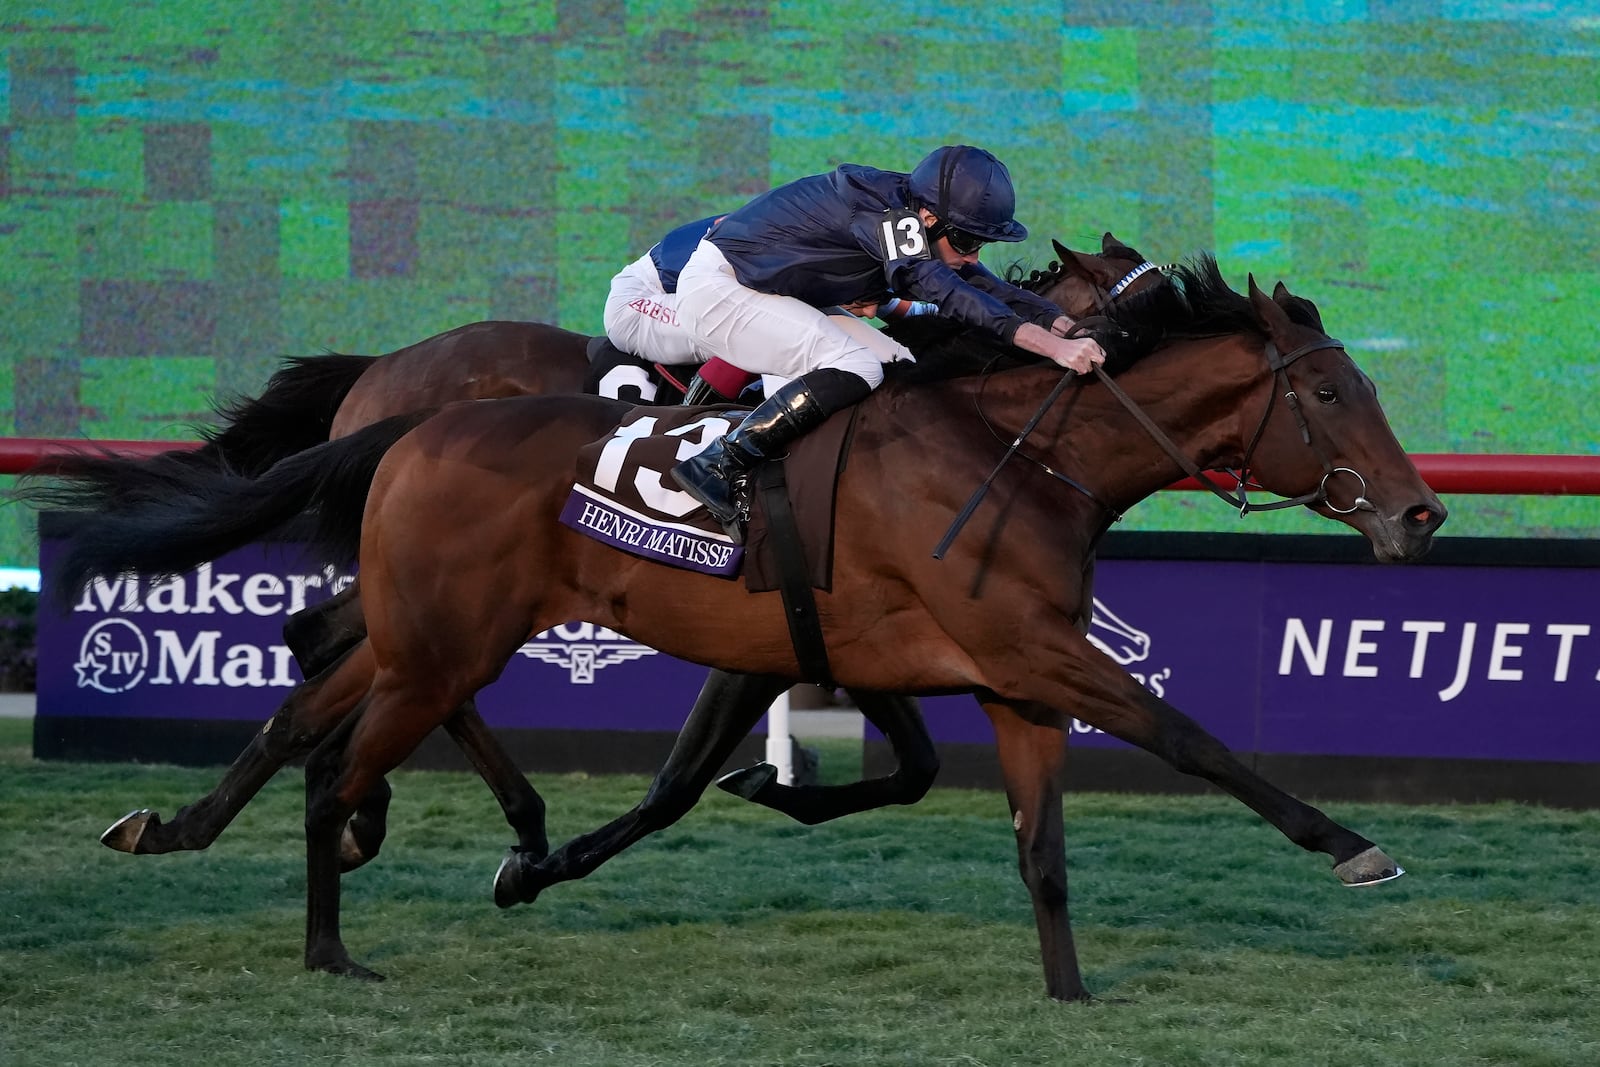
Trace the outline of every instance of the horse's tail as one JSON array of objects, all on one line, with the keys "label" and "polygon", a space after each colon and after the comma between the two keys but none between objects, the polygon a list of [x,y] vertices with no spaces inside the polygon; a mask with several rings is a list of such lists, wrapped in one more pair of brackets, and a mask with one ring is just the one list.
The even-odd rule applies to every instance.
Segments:
[{"label": "horse's tail", "polygon": [[[153,457],[136,458],[89,451],[52,457],[48,470],[82,487],[93,485],[100,507],[119,510],[165,499],[189,483],[190,478],[204,472],[228,472],[255,478],[282,459],[327,441],[336,412],[360,376],[378,356],[332,355],[290,358],[272,377],[260,397],[242,399],[216,407],[222,426],[202,430],[203,447],[191,450],[176,449]],[[31,488],[18,494],[23,500],[52,504],[48,490]]]},{"label": "horse's tail", "polygon": [[[46,586],[60,602],[69,601],[90,579],[132,573],[153,577],[175,575],[287,527],[332,561],[352,561],[357,553],[365,500],[380,459],[396,441],[434,412],[426,411],[392,417],[344,438],[294,453],[253,479],[231,471],[197,467],[165,469],[164,495],[145,494],[131,504],[95,481],[77,482],[69,479],[29,494],[31,501],[74,513],[63,529],[63,548],[45,575]],[[105,505],[109,498],[118,501],[115,510]]]},{"label": "horse's tail", "polygon": [[325,355],[287,358],[269,380],[262,395],[219,405],[216,410],[225,425],[201,432],[206,445],[192,454],[196,460],[248,476],[257,476],[285,457],[327,441],[337,411],[357,381],[379,357],[333,353]]}]

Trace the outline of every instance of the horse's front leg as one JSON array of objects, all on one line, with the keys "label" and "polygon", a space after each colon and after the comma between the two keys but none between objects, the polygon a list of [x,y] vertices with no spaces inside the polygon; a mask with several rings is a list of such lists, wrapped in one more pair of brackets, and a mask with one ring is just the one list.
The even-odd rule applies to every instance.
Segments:
[{"label": "horse's front leg", "polygon": [[776,782],[776,769],[766,762],[732,772],[716,782],[720,788],[783,813],[801,822],[812,825],[850,814],[894,804],[907,805],[920,801],[934,781],[940,764],[915,698],[893,694],[850,690],[858,710],[883,733],[897,755],[898,767],[890,775],[839,786],[788,786]]},{"label": "horse's front leg", "polygon": [[731,674],[712,670],[671,751],[643,801],[627,813],[600,828],[571,839],[540,862],[515,851],[504,859],[494,879],[494,899],[501,908],[533,901],[543,889],[558,882],[582,878],[643,837],[671,825],[690,810],[713,779],[716,772],[758,720],[774,698],[792,683],[775,676]]},{"label": "horse's front leg", "polygon": [[1109,660],[1095,653],[1086,676],[1070,695],[1080,698],[1072,705],[1078,717],[1112,735],[1153,753],[1178,771],[1210,781],[1251,808],[1301,848],[1331,856],[1335,874],[1346,886],[1372,885],[1398,877],[1405,872],[1373,842],[1329,818],[1325,813],[1281,790],[1241,763],[1221,741],[1174,707],[1145,689]]},{"label": "horse's front leg", "polygon": [[112,849],[135,854],[161,854],[175,851],[202,850],[211,845],[242,809],[287,761],[312,750],[348,713],[365,690],[347,682],[353,661],[369,659],[364,645],[358,645],[318,677],[297,687],[239,755],[215,788],[200,799],[180,809],[168,824],[152,809],[137,809],[116,822],[101,835],[101,842]]},{"label": "horse's front leg", "polygon": [[1038,931],[1047,995],[1058,1000],[1081,1001],[1091,998],[1081,976],[1069,917],[1061,784],[1067,737],[1059,716],[1040,716],[1045,726],[1023,719],[1010,704],[988,697],[980,701],[993,725],[1004,783],[1016,838],[1021,876],[1030,893]]}]

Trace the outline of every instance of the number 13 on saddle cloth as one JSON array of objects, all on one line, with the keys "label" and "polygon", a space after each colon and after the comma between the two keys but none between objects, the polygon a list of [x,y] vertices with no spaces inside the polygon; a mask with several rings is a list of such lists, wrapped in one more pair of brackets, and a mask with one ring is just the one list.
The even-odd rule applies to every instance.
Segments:
[{"label": "number 13 on saddle cloth", "polygon": [[[657,562],[733,580],[742,574],[751,593],[779,589],[778,564],[772,557],[762,493],[752,491],[749,527],[743,545],[731,538],[694,498],[679,489],[667,472],[736,426],[748,411],[698,408],[646,407],[629,412],[610,434],[579,451],[576,481],[559,517],[564,525],[627,553]],[[830,589],[834,489],[844,458],[854,408],[842,412],[796,443],[784,463],[788,495],[804,547],[813,588]]]}]

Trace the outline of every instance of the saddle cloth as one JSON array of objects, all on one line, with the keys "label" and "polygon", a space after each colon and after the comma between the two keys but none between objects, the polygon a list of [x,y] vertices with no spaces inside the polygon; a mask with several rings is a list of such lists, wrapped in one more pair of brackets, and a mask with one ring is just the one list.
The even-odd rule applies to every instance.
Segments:
[{"label": "saddle cloth", "polygon": [[[640,558],[731,579],[743,575],[749,592],[779,589],[780,573],[772,553],[764,504],[758,491],[751,494],[751,517],[743,546],[734,541],[698,502],[678,488],[668,471],[738,425],[747,409],[643,407],[632,410],[609,435],[581,449],[578,456],[577,478],[559,518],[563,525]],[[854,412],[851,408],[797,441],[784,461],[791,510],[795,513],[813,587],[826,590],[831,587],[834,490],[843,463]]]}]

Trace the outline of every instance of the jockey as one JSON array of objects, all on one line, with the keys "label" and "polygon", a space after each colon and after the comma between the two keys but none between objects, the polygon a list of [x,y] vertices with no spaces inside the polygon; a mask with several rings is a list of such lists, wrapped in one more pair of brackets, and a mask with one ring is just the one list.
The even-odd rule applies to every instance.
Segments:
[{"label": "jockey", "polygon": [[[704,235],[723,215],[700,219],[673,229],[645,254],[622,269],[612,279],[603,314],[604,334],[591,339],[586,350],[590,368],[583,391],[636,404],[654,404],[659,393],[650,365],[689,366],[706,364],[706,357],[696,352],[694,339],[680,323],[676,312],[678,275]],[[718,360],[706,373],[707,381],[696,376],[684,403],[707,403],[736,398],[744,386],[757,376]],[[937,311],[931,304],[892,299],[876,307],[878,316],[886,321]],[[872,315],[874,303],[851,309],[831,309],[833,314]]]},{"label": "jockey", "polygon": [[715,356],[745,370],[792,379],[775,391],[733,430],[672,470],[673,479],[727,526],[738,520],[737,483],[761,460],[775,456],[834,412],[865,398],[884,378],[882,363],[912,357],[904,347],[860,321],[827,314],[839,305],[877,306],[898,295],[938,306],[935,314],[981,328],[1020,348],[1082,373],[1104,360],[1104,353],[1093,339],[1066,339],[1072,320],[1050,302],[997,278],[976,262],[983,243],[1023,241],[1028,231],[1013,218],[1015,195],[1007,167],[986,150],[962,145],[937,148],[908,174],[846,164],[829,173],[802,178],[764,193],[714,224],[677,276],[677,316],[702,358]]},{"label": "jockey", "polygon": [[697,353],[693,337],[680,325],[676,310],[678,273],[704,235],[721,216],[711,216],[673,229],[645,254],[629,264],[613,277],[603,313],[604,335],[591,339],[587,351],[591,369],[585,387],[587,392],[640,404],[654,403],[658,388],[650,373],[650,363],[672,366],[702,363],[706,357]]}]

